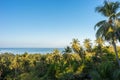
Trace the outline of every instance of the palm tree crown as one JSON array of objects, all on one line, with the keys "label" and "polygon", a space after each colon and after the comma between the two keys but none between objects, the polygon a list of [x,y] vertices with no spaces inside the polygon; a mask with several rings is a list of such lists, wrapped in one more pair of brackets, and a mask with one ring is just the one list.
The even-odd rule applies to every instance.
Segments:
[{"label": "palm tree crown", "polygon": [[107,20],[103,20],[99,22],[95,25],[95,30],[97,26],[98,29],[96,33],[96,37],[99,38],[97,37],[102,37],[103,39],[108,41],[115,40],[119,38],[120,34],[119,31],[120,33],[120,28],[118,31],[119,26],[120,27],[119,23],[120,25],[120,21],[118,17],[120,16],[120,12],[117,13],[118,8],[120,7],[120,3],[118,2],[109,2],[105,1],[103,6],[100,6],[96,7],[96,11],[102,14],[109,19]]},{"label": "palm tree crown", "polygon": [[72,45],[72,49],[73,47],[74,52],[78,53],[80,50],[80,43],[78,42],[81,42],[77,39],[73,39],[71,43]]},{"label": "palm tree crown", "polygon": [[110,2],[104,1],[104,5],[102,6],[100,6],[96,7],[96,11],[100,13],[106,17],[110,17],[111,15],[116,14],[117,11],[120,6],[120,3],[118,2]]},{"label": "palm tree crown", "polygon": [[100,6],[96,7],[96,11],[102,14],[109,19],[107,20],[103,20],[99,22],[95,25],[95,30],[97,26],[98,29],[96,33],[96,38],[102,38],[104,40],[111,42],[113,46],[116,56],[117,62],[118,60],[119,68],[120,66],[120,60],[119,59],[117,50],[116,45],[116,41],[119,40],[120,40],[119,37],[120,39],[120,25],[117,23],[120,23],[118,16],[119,17],[120,16],[120,12],[117,13],[118,8],[120,7],[120,3],[118,2],[109,2],[105,1],[103,6]]},{"label": "palm tree crown", "polygon": [[64,49],[63,53],[71,53],[72,52],[72,48],[68,46],[65,48]]},{"label": "palm tree crown", "polygon": [[96,44],[102,46],[103,46],[104,42],[105,41],[101,38],[97,38],[95,41]]},{"label": "palm tree crown", "polygon": [[91,47],[92,45],[90,41],[92,40],[88,39],[85,39],[84,41],[84,45],[87,51],[91,51]]}]

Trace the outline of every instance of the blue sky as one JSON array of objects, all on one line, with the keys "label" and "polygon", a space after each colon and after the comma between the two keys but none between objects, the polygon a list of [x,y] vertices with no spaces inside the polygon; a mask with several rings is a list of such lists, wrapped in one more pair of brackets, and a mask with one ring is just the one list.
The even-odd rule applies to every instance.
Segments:
[{"label": "blue sky", "polygon": [[82,43],[84,39],[89,38],[92,40],[95,40],[95,35],[94,26],[96,23],[97,22],[105,18],[99,14],[95,12],[95,7],[102,4],[104,0],[0,0],[0,47],[55,47],[64,47],[68,45],[69,45],[73,38],[78,38],[80,41]]}]

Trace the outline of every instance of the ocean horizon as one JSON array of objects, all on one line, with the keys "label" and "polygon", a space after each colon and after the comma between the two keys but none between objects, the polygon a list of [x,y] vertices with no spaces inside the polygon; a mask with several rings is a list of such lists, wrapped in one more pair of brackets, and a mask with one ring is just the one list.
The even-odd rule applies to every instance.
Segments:
[{"label": "ocean horizon", "polygon": [[58,49],[61,53],[62,52],[64,48],[0,48],[0,54],[3,53],[7,53],[20,54],[24,54],[26,52],[32,54],[41,53],[39,54],[52,53],[54,49]]}]

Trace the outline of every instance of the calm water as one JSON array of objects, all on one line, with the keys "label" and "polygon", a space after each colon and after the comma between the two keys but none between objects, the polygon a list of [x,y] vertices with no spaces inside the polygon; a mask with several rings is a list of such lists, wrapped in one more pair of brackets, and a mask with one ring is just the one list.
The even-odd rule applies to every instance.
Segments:
[{"label": "calm water", "polygon": [[[41,54],[45,53],[49,53],[53,52],[53,51],[55,48],[0,48],[0,53],[5,53],[5,52],[17,54],[22,54],[26,52],[30,53],[34,53],[32,54],[37,53],[41,53]],[[63,50],[63,48],[58,48],[56,49],[60,50],[61,53]]]}]

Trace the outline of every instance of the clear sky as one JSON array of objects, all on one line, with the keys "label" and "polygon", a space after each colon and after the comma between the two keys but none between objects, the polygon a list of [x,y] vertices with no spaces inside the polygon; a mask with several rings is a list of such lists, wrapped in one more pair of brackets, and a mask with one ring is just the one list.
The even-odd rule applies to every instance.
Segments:
[{"label": "clear sky", "polygon": [[[96,23],[97,22],[103,19],[104,17],[99,14],[95,12],[95,7],[102,4],[104,0],[0,0],[0,47],[44,47],[42,48],[49,47],[64,47],[68,45],[69,45],[73,38],[78,38],[80,41],[82,43],[84,39],[89,38],[92,40],[95,40],[95,35],[94,26]],[[114,1],[116,0],[112,0]]]}]

